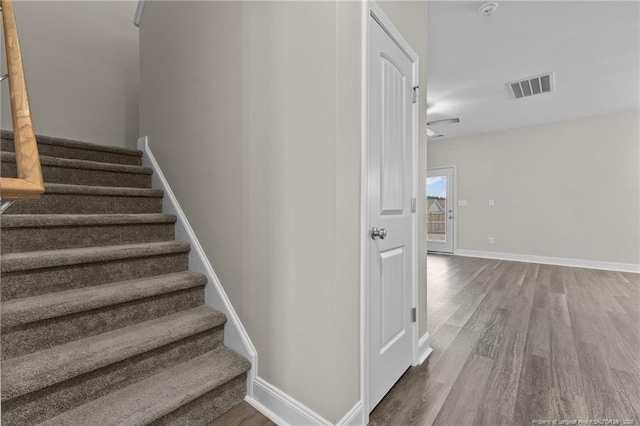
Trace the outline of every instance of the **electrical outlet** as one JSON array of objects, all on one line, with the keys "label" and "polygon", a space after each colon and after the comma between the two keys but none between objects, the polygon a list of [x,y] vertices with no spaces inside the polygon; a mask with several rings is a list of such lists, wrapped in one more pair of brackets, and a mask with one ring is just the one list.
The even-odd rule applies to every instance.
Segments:
[{"label": "electrical outlet", "polygon": [[488,243],[490,244],[494,244],[494,237],[489,237],[488,239]]},{"label": "electrical outlet", "polygon": [[494,206],[495,204],[494,200],[493,199],[489,199],[488,203],[490,207],[491,206]]}]

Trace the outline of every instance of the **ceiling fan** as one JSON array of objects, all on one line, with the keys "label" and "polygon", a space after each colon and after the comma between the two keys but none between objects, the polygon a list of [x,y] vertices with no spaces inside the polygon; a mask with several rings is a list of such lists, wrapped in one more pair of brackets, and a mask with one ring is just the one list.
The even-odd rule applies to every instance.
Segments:
[{"label": "ceiling fan", "polygon": [[431,138],[435,138],[442,137],[444,134],[439,133],[430,127],[431,126],[443,124],[456,124],[460,123],[460,119],[456,117],[454,118],[440,119],[427,122],[427,136]]}]

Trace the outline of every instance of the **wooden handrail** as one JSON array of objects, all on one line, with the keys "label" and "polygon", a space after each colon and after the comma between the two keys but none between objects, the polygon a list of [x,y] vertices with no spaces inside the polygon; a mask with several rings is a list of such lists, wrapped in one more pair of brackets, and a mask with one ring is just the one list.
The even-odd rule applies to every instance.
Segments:
[{"label": "wooden handrail", "polygon": [[37,199],[44,191],[44,186],[41,167],[28,97],[27,89],[12,0],[0,0],[4,32],[5,46],[13,126],[17,168],[17,178],[0,177],[0,199],[4,200],[19,199]]}]

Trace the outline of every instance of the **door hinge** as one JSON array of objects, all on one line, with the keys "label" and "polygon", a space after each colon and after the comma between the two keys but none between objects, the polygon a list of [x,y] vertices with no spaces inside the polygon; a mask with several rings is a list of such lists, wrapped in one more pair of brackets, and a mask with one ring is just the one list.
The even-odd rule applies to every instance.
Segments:
[{"label": "door hinge", "polygon": [[411,309],[411,322],[416,322],[417,318],[417,310],[415,307]]},{"label": "door hinge", "polygon": [[417,206],[417,201],[416,197],[413,197],[411,201],[411,212],[414,213],[416,212]]},{"label": "door hinge", "polygon": [[414,86],[412,90],[412,103],[416,103],[418,98],[418,96],[419,86]]}]

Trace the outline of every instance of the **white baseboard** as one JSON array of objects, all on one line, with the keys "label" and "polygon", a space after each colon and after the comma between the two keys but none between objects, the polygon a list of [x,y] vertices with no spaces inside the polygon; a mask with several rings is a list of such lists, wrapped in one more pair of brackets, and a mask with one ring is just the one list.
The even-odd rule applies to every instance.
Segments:
[{"label": "white baseboard", "polygon": [[306,406],[271,384],[257,376],[254,381],[254,392],[252,398],[246,398],[247,402],[263,413],[265,415],[280,426],[293,425],[291,426],[304,425],[318,425],[327,426],[332,424]]},{"label": "white baseboard", "polygon": [[421,337],[418,343],[418,365],[420,365],[430,356],[433,350],[430,345],[430,337],[429,333],[425,333],[425,335]]},{"label": "white baseboard", "polygon": [[225,325],[224,344],[245,357],[251,362],[252,367],[248,373],[247,386],[247,395],[253,395],[253,384],[257,373],[258,363],[258,354],[230,301],[227,296],[215,272],[168,183],[149,146],[148,139],[146,135],[138,140],[138,149],[143,151],[142,165],[153,169],[152,182],[153,188],[164,189],[163,212],[176,215],[177,219],[175,232],[177,240],[188,241],[191,245],[189,260],[190,270],[204,274],[208,280],[205,290],[205,304],[225,314],[228,320]]},{"label": "white baseboard", "polygon": [[364,409],[364,405],[362,399],[355,404],[349,412],[335,425],[338,426],[362,426],[366,425]]},{"label": "white baseboard", "polygon": [[455,255],[462,256],[524,262],[584,268],[593,269],[608,270],[625,272],[640,273],[640,264],[610,262],[565,258],[507,253],[460,249],[457,249]]},{"label": "white baseboard", "polygon": [[[280,426],[331,426],[332,423],[276,387],[259,377],[256,377],[254,381],[254,392],[252,397],[247,396],[244,400],[262,413],[272,421]],[[358,401],[345,415],[335,426],[349,426],[364,425],[362,401]]]}]

